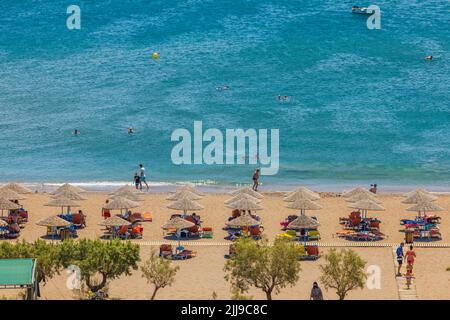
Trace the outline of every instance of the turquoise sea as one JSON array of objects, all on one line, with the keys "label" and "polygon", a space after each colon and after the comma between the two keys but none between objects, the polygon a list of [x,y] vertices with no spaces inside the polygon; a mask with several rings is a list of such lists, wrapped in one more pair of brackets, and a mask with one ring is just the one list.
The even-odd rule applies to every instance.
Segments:
[{"label": "turquoise sea", "polygon": [[[332,188],[332,186],[377,183],[381,186],[397,186],[424,185],[444,188],[450,186],[450,2],[446,0],[415,1],[411,0],[363,2],[348,1],[288,0],[231,1],[90,0],[52,1],[28,0],[14,1],[0,0],[0,181],[111,183],[130,180],[139,163],[143,162],[147,169],[147,179],[154,183],[186,181],[223,185],[249,182],[255,165],[216,166],[212,165],[173,165],[170,156],[174,143],[169,138],[176,127],[192,130],[194,120],[203,121],[204,128],[280,129],[280,169],[277,175],[261,177],[264,187],[288,186],[302,184]],[[377,4],[381,9],[381,30],[369,30],[366,26],[366,16],[351,14],[351,6]],[[73,4],[81,8],[81,30],[70,30],[66,27],[67,7]],[[278,101],[277,95],[289,95],[288,101]],[[136,134],[129,136],[126,129],[132,125]],[[78,137],[71,134],[75,127],[82,132]],[[424,60],[426,55],[434,55],[433,61]],[[153,52],[158,52],[159,59],[152,59]],[[229,86],[229,90],[215,90],[222,86]]]}]

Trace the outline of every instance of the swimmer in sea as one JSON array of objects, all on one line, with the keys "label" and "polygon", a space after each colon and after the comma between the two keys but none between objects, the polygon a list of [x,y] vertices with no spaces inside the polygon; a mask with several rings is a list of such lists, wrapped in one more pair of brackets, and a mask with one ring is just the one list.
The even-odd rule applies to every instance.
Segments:
[{"label": "swimmer in sea", "polygon": [[81,132],[77,129],[76,128],[73,132],[73,135],[78,136],[80,133]]},{"label": "swimmer in sea", "polygon": [[128,129],[128,134],[131,135],[134,133],[134,128],[130,127]]},{"label": "swimmer in sea", "polygon": [[216,87],[216,90],[219,91],[225,91],[230,89],[231,88],[227,85],[220,87]]},{"label": "swimmer in sea", "polygon": [[425,60],[433,61],[431,60],[433,60],[433,56],[431,55],[427,56],[426,55]]}]

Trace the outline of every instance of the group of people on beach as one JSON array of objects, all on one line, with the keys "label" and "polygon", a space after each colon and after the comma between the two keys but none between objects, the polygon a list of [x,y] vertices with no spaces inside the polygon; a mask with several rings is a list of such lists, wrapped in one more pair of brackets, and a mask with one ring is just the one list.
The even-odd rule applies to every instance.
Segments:
[{"label": "group of people on beach", "polygon": [[406,261],[406,274],[405,274],[407,289],[410,289],[411,282],[413,275],[413,268],[416,256],[416,255],[411,244],[408,251],[404,254],[403,248],[405,243],[401,243],[397,249],[396,252],[398,266],[397,275],[398,277],[402,275],[401,273],[401,269],[404,261]]},{"label": "group of people on beach", "polygon": [[149,187],[146,181],[145,167],[144,167],[142,163],[140,164],[139,165],[139,173],[136,171],[134,175],[133,181],[137,190],[141,190],[142,192],[143,186],[143,182],[145,185],[148,192],[149,188]]}]

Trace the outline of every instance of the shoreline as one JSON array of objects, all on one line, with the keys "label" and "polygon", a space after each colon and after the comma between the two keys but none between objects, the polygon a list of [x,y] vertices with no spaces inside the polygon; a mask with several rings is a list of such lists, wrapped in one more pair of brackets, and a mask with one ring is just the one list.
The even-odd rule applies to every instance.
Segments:
[{"label": "shoreline", "polygon": [[[261,183],[258,192],[269,194],[273,194],[289,192],[300,186],[305,186],[319,193],[332,194],[338,194],[359,186],[368,188],[370,184],[354,182],[322,183],[316,183],[299,180],[298,184],[267,184]],[[39,192],[52,192],[65,183],[69,183],[91,192],[113,192],[117,189],[125,185],[132,185],[132,182],[122,181],[103,181],[81,182],[63,181],[65,182],[20,182],[34,191]],[[251,183],[229,184],[218,184],[190,181],[168,182],[156,182],[148,181],[149,187],[148,193],[167,193],[175,191],[178,187],[184,184],[194,184],[201,192],[216,194],[227,193],[243,186],[251,186]],[[378,185],[379,194],[392,194],[408,192],[416,188],[425,188],[431,192],[441,194],[450,194],[450,186],[422,184],[418,183],[416,184],[406,184],[402,185],[396,184],[389,185],[389,184]],[[10,182],[11,181],[0,181],[0,187]]]}]

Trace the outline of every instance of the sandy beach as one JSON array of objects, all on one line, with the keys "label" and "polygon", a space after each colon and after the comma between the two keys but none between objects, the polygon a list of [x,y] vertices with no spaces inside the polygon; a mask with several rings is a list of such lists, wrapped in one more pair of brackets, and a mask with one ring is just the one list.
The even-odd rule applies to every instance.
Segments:
[{"label": "sandy beach", "polygon": [[[181,267],[173,286],[162,290],[158,294],[157,299],[211,299],[214,292],[218,299],[230,299],[230,285],[225,281],[223,267],[226,261],[224,257],[228,250],[228,241],[223,238],[228,234],[222,229],[231,211],[222,203],[231,196],[227,194],[209,194],[199,201],[205,208],[197,213],[201,215],[203,227],[212,227],[214,231],[214,238],[197,240],[189,247],[197,251],[197,257],[186,261],[174,262]],[[449,299],[450,273],[444,270],[450,265],[450,248],[417,248],[416,274],[418,299]],[[348,299],[398,299],[399,295],[394,273],[392,246],[366,248],[356,247],[352,248],[370,265],[380,266],[381,274],[381,289],[370,289],[366,286],[363,290],[356,290],[350,293]],[[151,211],[153,215],[153,222],[144,222],[144,236],[142,240],[131,240],[141,245],[141,259],[145,260],[151,249],[158,249],[157,244],[165,241],[161,227],[175,211],[166,208],[168,194],[160,193],[146,193],[135,212]],[[321,243],[328,245],[320,249],[324,255],[333,245],[338,246],[349,242],[333,235],[342,228],[338,223],[339,217],[347,216],[350,211],[344,199],[332,193],[326,193],[318,202],[324,207],[320,210],[307,212],[307,214],[316,216],[320,223]],[[404,237],[399,222],[401,218],[414,217],[414,213],[406,211],[407,205],[401,203],[401,195],[383,194],[378,197],[386,210],[375,215],[382,221],[381,231],[387,235],[386,239],[376,243],[394,244],[403,241]],[[45,233],[45,228],[35,224],[38,220],[59,213],[58,208],[44,206],[51,198],[50,193],[29,194],[21,203],[30,213],[29,221],[21,233],[20,239],[31,241],[41,238]],[[266,193],[261,203],[265,209],[258,213],[262,219],[265,235],[272,240],[281,231],[279,222],[290,214],[296,214],[295,210],[286,208],[281,193]],[[109,194],[98,192],[89,192],[84,194],[87,200],[79,201],[82,210],[87,216],[87,227],[78,231],[79,238],[97,239],[103,235],[103,227],[98,225],[102,221],[101,208]],[[108,286],[110,294],[113,298],[126,299],[149,299],[152,289],[141,276],[140,271],[135,271],[132,275],[112,281]],[[319,266],[324,259],[313,261],[301,262],[300,280],[295,287],[285,289],[274,299],[308,299],[312,282],[318,280],[320,276]],[[41,290],[43,299],[71,299],[76,297],[65,285],[67,276],[63,273],[49,281]],[[446,210],[440,214],[443,218],[440,228],[444,238],[437,243],[447,243],[450,232],[450,221],[445,217],[450,207],[450,196],[441,194],[436,202]],[[248,294],[255,299],[264,299],[263,293],[252,289]],[[324,299],[337,299],[336,294],[332,291],[324,291]],[[7,296],[14,293],[3,290],[2,295]]]}]

